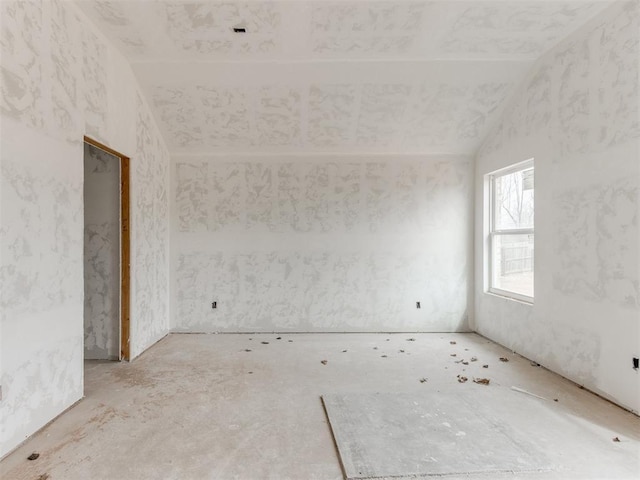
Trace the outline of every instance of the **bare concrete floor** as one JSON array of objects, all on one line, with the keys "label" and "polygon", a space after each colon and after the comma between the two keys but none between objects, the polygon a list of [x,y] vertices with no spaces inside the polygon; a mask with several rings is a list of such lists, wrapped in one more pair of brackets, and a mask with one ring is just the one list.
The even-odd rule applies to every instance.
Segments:
[{"label": "bare concrete floor", "polygon": [[[3,480],[192,479],[341,479],[342,471],[320,398],[321,394],[387,392],[456,392],[471,394],[478,389],[500,389],[513,396],[513,385],[547,398],[539,401],[585,434],[577,435],[564,431],[554,431],[554,425],[535,425],[529,434],[553,461],[552,471],[541,473],[461,476],[445,478],[608,479],[640,478],[640,418],[635,416],[475,334],[256,334],[252,335],[170,335],[132,363],[87,362],[85,372],[86,398],[37,434],[0,463],[0,476]],[[488,387],[471,382],[473,377],[489,377]],[[505,415],[528,416],[525,400],[522,411]],[[25,458],[34,451],[41,454],[34,462]],[[470,378],[467,383],[458,383],[458,374]],[[478,357],[467,365],[455,361]],[[504,355],[510,362],[498,361]]]}]

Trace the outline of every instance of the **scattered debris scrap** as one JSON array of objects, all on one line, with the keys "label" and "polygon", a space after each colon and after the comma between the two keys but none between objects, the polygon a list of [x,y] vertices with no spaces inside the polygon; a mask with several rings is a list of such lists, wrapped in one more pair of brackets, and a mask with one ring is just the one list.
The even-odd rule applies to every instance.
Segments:
[{"label": "scattered debris scrap", "polygon": [[483,367],[484,368],[489,368],[489,365],[488,364],[484,364]]},{"label": "scattered debris scrap", "polygon": [[276,337],[276,340],[280,340],[283,338],[279,336],[280,337]]},{"label": "scattered debris scrap", "polygon": [[33,452],[26,458],[31,461],[35,460],[39,458],[40,454],[36,452]]},{"label": "scattered debris scrap", "polygon": [[509,362],[509,359],[505,357],[501,357],[498,359],[502,362]]},{"label": "scattered debris scrap", "polygon": [[401,349],[400,348],[399,353],[405,353],[405,350]]},{"label": "scattered debris scrap", "polygon": [[490,383],[490,379],[486,378],[474,378],[473,381],[474,383],[484,385],[489,385]]},{"label": "scattered debris scrap", "polygon": [[621,441],[618,436],[617,436],[613,438],[612,441],[617,443],[621,442]]},{"label": "scattered debris scrap", "polygon": [[475,356],[470,359],[471,362],[476,362],[477,360],[477,356],[476,358]]},{"label": "scattered debris scrap", "polygon": [[294,341],[290,339],[289,338],[288,342],[291,343]]},{"label": "scattered debris scrap", "polygon": [[415,338],[408,338],[407,341],[415,341]]},{"label": "scattered debris scrap", "polygon": [[250,349],[246,349],[243,351],[247,352],[251,352],[252,350]]},{"label": "scattered debris scrap", "polygon": [[373,347],[374,350],[377,350],[379,348],[377,347]]},{"label": "scattered debris scrap", "polygon": [[458,375],[457,378],[459,383],[464,383],[468,381],[468,378],[466,376]]},{"label": "scattered debris scrap", "polygon": [[345,350],[342,350],[342,353],[346,353],[347,352],[346,348]]},{"label": "scattered debris scrap", "polygon": [[324,365],[327,365],[328,361],[326,360],[321,360],[321,361],[320,363]]},{"label": "scattered debris scrap", "polygon": [[428,380],[428,379],[424,377],[419,380],[421,384],[422,383],[426,383]]},{"label": "scattered debris scrap", "polygon": [[253,374],[253,371],[249,371],[248,374]]},{"label": "scattered debris scrap", "polygon": [[460,362],[464,365],[469,365],[469,362],[468,361],[462,360],[462,362]]},{"label": "scattered debris scrap", "polygon": [[558,402],[559,401],[558,398],[554,398],[554,400],[553,398],[554,402]]},{"label": "scattered debris scrap", "polygon": [[450,355],[450,356],[455,357],[458,355],[454,353],[453,353],[451,354]]},{"label": "scattered debris scrap", "polygon": [[266,345],[270,343],[266,341],[262,341],[261,344],[262,344]]},{"label": "scattered debris scrap", "polygon": [[533,361],[529,363],[531,364],[529,365],[536,367],[540,367],[540,364],[534,361]]},{"label": "scattered debris scrap", "polygon": [[387,355],[381,355],[381,358],[387,358]]},{"label": "scattered debris scrap", "polygon": [[455,341],[452,341],[448,342],[452,345],[454,345],[458,343]]},{"label": "scattered debris scrap", "polygon": [[48,473],[44,473],[39,476],[37,480],[48,480],[50,477]]}]

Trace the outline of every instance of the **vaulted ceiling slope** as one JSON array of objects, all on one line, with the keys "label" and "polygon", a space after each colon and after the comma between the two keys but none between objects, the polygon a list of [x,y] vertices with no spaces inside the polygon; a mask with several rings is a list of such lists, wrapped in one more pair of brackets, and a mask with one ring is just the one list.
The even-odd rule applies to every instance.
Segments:
[{"label": "vaulted ceiling slope", "polygon": [[233,152],[474,153],[501,110],[510,92],[540,55],[605,9],[612,1],[493,0],[392,1],[260,1],[156,0],[79,0],[78,4],[108,39],[129,59],[153,110],[168,146],[173,155]]}]

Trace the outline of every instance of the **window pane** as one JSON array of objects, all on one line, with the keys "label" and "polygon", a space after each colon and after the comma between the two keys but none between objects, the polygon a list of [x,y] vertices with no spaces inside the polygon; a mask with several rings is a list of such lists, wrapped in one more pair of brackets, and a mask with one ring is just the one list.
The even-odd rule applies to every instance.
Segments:
[{"label": "window pane", "polygon": [[492,248],[493,258],[492,272],[493,276],[492,286],[499,289],[513,292],[530,297],[534,296],[533,270],[534,262],[534,234],[516,234],[514,235],[494,235]]},{"label": "window pane", "polygon": [[534,201],[533,168],[530,168],[494,178],[494,183],[495,205],[495,229],[499,230],[523,228],[533,228],[534,214]]}]

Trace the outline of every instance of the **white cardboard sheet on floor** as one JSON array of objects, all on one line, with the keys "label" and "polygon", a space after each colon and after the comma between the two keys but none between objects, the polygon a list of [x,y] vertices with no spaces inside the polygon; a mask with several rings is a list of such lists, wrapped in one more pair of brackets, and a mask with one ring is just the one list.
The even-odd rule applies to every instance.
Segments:
[{"label": "white cardboard sheet on floor", "polygon": [[385,393],[367,394],[323,395],[322,399],[329,419],[345,475],[348,479],[417,478],[433,476],[482,473],[545,471],[550,467],[541,448],[536,445],[536,440],[509,422],[516,415],[539,415],[538,421],[549,421],[549,415],[553,416],[539,401],[502,389],[477,385],[462,385],[458,391],[443,393],[432,392],[397,394]]}]

